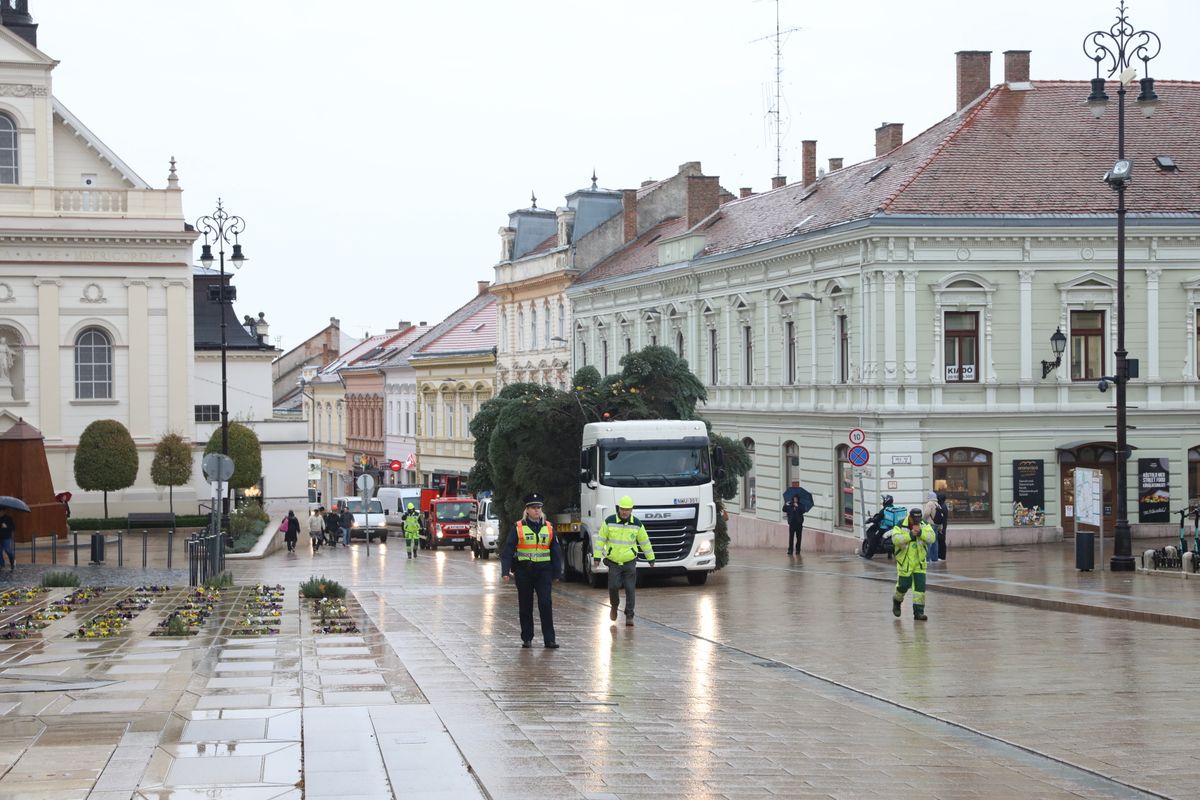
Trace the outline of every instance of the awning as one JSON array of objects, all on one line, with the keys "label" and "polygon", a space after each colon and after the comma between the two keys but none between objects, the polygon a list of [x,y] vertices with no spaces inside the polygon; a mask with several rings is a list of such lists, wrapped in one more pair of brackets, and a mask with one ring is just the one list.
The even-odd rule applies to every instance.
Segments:
[{"label": "awning", "polygon": [[[1112,441],[1079,440],[1073,442],[1057,445],[1055,449],[1060,452],[1073,452],[1083,447],[1087,446],[1100,447],[1116,451],[1117,447],[1117,443]],[[1127,447],[1131,450],[1135,450],[1139,448],[1131,444],[1127,443]]]}]

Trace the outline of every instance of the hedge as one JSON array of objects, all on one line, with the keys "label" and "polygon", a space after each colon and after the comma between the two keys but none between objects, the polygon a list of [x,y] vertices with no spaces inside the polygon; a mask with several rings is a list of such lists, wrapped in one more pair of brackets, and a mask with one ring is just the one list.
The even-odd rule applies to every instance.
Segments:
[{"label": "hedge", "polygon": [[[127,529],[127,517],[105,518],[79,518],[73,517],[68,520],[69,529],[84,531]],[[211,519],[209,515],[177,515],[176,520],[176,528],[203,528],[209,525]]]}]

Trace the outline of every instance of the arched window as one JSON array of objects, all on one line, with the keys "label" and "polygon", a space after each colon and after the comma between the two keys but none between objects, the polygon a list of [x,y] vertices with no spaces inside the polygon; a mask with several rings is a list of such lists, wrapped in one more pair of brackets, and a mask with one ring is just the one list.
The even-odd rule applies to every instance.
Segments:
[{"label": "arched window", "polygon": [[676,333],[676,351],[679,358],[684,358],[684,337],[682,331]]},{"label": "arched window", "polygon": [[534,350],[538,349],[538,335],[537,312],[537,308],[531,305],[530,312],[530,345],[529,349]]},{"label": "arched window", "polygon": [[800,469],[799,448],[797,443],[793,441],[784,442],[783,449],[783,454],[784,462],[783,466],[784,484],[784,488],[797,487],[800,485]]},{"label": "arched window", "polygon": [[524,329],[524,316],[523,311],[518,310],[517,319],[517,337],[516,348],[519,352],[525,350]]},{"label": "arched window", "polygon": [[835,455],[837,473],[834,477],[835,484],[838,488],[838,507],[839,511],[836,517],[836,526],[853,528],[854,484],[854,475],[852,466],[848,459],[849,445],[840,445],[836,448]]},{"label": "arched window", "polygon": [[934,491],[946,493],[948,507],[951,520],[980,521],[993,521],[992,464],[992,453],[972,448],[952,448],[933,453],[933,475]]},{"label": "arched window", "polygon": [[756,495],[755,442],[749,438],[744,438],[742,443],[746,450],[750,460],[751,466],[744,475],[741,498],[741,504],[744,511],[753,511],[756,507]]},{"label": "arched window", "polygon": [[75,341],[75,398],[80,399],[112,399],[113,375],[113,350],[110,337],[100,328],[87,328],[78,335]]},{"label": "arched window", "polygon": [[551,346],[552,331],[551,322],[551,311],[548,301],[544,303],[543,312],[543,322],[544,334],[543,338],[544,346],[548,348]]},{"label": "arched window", "polygon": [[561,299],[558,303],[558,336],[564,338],[565,338],[565,305]]},{"label": "arched window", "polygon": [[5,114],[0,114],[0,184],[14,185],[18,183],[18,132],[12,119]]},{"label": "arched window", "polygon": [[499,350],[505,353],[508,349],[508,325],[506,312],[501,312],[499,319]]}]

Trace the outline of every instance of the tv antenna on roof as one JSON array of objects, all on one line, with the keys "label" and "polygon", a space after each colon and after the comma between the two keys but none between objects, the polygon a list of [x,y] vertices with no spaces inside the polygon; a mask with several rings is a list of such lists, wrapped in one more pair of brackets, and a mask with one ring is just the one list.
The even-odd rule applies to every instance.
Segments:
[{"label": "tv antenna on roof", "polygon": [[775,94],[773,106],[766,112],[769,117],[774,117],[776,160],[776,176],[782,176],[782,143],[783,129],[782,106],[782,40],[788,34],[802,30],[800,27],[792,27],[785,30],[781,29],[780,16],[780,0],[775,0],[775,30],[774,34],[754,39],[751,43],[769,40],[774,40],[775,60]]}]

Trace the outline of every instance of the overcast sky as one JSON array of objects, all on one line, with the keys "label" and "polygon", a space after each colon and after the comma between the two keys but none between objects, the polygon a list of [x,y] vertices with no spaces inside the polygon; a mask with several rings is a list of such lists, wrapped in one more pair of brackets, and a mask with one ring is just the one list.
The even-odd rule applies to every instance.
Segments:
[{"label": "overcast sky", "polygon": [[[378,333],[402,320],[435,322],[470,298],[477,280],[492,279],[500,247],[497,230],[536,190],[539,207],[555,208],[567,193],[587,185],[594,166],[601,186],[617,190],[671,175],[682,162],[697,160],[727,188],[767,189],[775,172],[775,140],[768,119],[774,96],[774,0],[324,0],[121,0],[30,0],[42,50],[61,62],[54,74],[54,94],[153,187],[164,188],[170,156],[176,156],[188,221],[212,211],[219,196],[229,212],[245,218],[246,267],[236,276],[239,314],[265,312],[281,347],[292,348],[336,316],[351,334]],[[1030,49],[1033,79],[1089,79],[1095,70],[1081,49],[1085,34],[1114,22],[1116,0],[1011,0],[1000,4],[951,0],[843,0],[823,3],[781,0],[783,43],[783,173],[797,180],[801,139],[817,139],[818,165],[840,156],[850,164],[873,156],[875,126],[902,121],[906,140],[954,111],[955,50],[993,50],[992,83],[1002,81],[1004,49]],[[1153,77],[1200,80],[1200,4],[1192,0],[1132,0],[1130,21],[1163,37],[1162,55],[1150,65]],[[1111,164],[1111,155],[1097,155],[1097,176]]]}]

